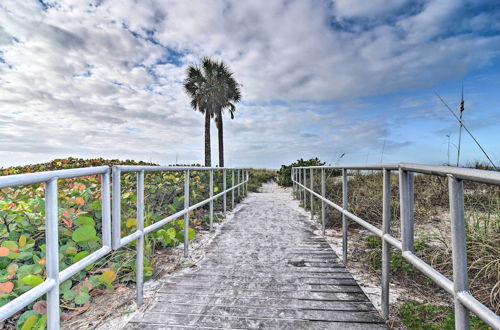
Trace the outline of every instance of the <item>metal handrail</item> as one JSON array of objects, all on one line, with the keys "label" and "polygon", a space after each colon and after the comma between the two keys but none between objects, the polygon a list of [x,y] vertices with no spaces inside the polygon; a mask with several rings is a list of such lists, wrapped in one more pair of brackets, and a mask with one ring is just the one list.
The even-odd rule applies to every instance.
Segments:
[{"label": "metal handrail", "polygon": [[[0,308],[0,321],[3,321],[47,293],[47,325],[49,329],[59,329],[59,284],[63,282],[83,269],[112,251],[111,246],[110,190],[110,168],[106,166],[95,167],[52,171],[6,176],[0,177],[0,188],[4,188],[39,183],[45,183],[45,212],[46,260],[47,277],[44,282],[11,301]],[[102,236],[103,246],[86,257],[63,270],[59,272],[58,219],[58,179],[72,178],[100,174],[102,178],[101,184],[102,198]]]},{"label": "metal handrail", "polygon": [[[178,167],[122,165],[117,165],[113,167],[113,182],[112,191],[113,195],[112,232],[112,244],[114,251],[127,244],[137,240],[136,267],[136,274],[137,302],[139,306],[143,303],[143,274],[144,236],[149,233],[178,218],[184,215],[184,257],[188,257],[189,251],[188,229],[189,225],[189,212],[210,203],[210,231],[213,231],[213,204],[214,200],[222,196],[223,198],[223,213],[225,219],[226,215],[227,193],[231,191],[232,206],[234,209],[234,192],[236,188],[240,194],[240,186],[246,195],[249,176],[248,169],[238,168],[196,167],[192,167],[186,166]],[[177,212],[144,228],[144,176],[145,172],[157,172],[159,171],[184,171],[185,175],[184,188],[184,206],[183,210]],[[121,238],[121,174],[126,172],[137,172],[137,228],[135,232]],[[210,187],[210,197],[194,205],[189,206],[189,196],[190,189],[189,185],[190,171],[209,171]],[[213,196],[213,172],[216,170],[223,170],[223,191]],[[226,188],[226,173],[229,169],[232,173],[231,187]],[[237,184],[235,184],[234,175],[237,171]]]},{"label": "metal handrail", "polygon": [[[227,193],[231,192],[232,207],[234,208],[234,191],[237,189],[239,195],[241,189],[245,196],[248,190],[249,171],[245,168],[190,167],[189,166],[124,166],[113,166],[113,180],[112,185],[113,197],[113,219],[111,219],[110,177],[111,167],[105,166],[51,171],[12,175],[0,177],[0,188],[4,188],[41,183],[45,183],[45,209],[46,261],[47,277],[44,282],[4,305],[0,309],[0,323],[47,293],[47,326],[49,330],[60,329],[59,301],[59,284],[65,281],[86,267],[94,263],[111,252],[137,239],[137,267],[136,271],[137,293],[137,303],[141,306],[143,299],[143,271],[144,235],[157,229],[169,222],[184,215],[184,256],[188,258],[188,241],[187,237],[189,221],[189,212],[210,202],[210,230],[213,230],[213,201],[222,196],[224,217],[226,216]],[[103,246],[86,257],[59,272],[58,220],[58,180],[63,179],[80,177],[101,174],[102,208],[102,238]],[[189,207],[189,180],[185,180],[184,189],[184,209],[156,223],[144,228],[144,173],[154,171],[184,171],[189,179],[189,171],[210,171],[210,198]],[[121,177],[122,172],[138,172],[137,221],[137,231],[123,238],[120,237]],[[213,196],[213,170],[222,170],[224,191]],[[226,188],[226,174],[228,170],[232,171],[231,187]],[[237,175],[238,184],[235,184],[235,171]]]},{"label": "metal handrail", "polygon": [[[329,205],[342,213],[342,237],[343,262],[347,264],[348,219],[353,220],[377,236],[382,239],[382,292],[381,303],[383,317],[387,319],[389,314],[390,248],[390,244],[401,251],[404,258],[421,272],[454,297],[455,317],[455,329],[469,329],[469,311],[473,312],[480,318],[495,329],[500,329],[500,317],[472,296],[468,289],[466,239],[464,209],[464,199],[463,180],[500,185],[500,172],[442,166],[438,166],[404,163],[399,164],[352,166],[319,166],[293,167],[291,173],[294,195],[306,205],[306,192],[310,194],[311,208],[311,220],[314,216],[314,196],[321,201],[321,219],[323,234],[325,234],[325,205]],[[413,253],[414,227],[414,173],[427,174],[448,177],[449,186],[453,272],[453,282]],[[383,196],[382,229],[377,228],[363,219],[348,211],[348,181],[347,170],[378,170],[383,171]],[[390,235],[391,207],[391,171],[399,171],[400,210],[401,216],[401,241]],[[342,207],[326,198],[326,182],[325,169],[336,169],[342,171]],[[321,193],[314,192],[314,170],[321,170]],[[307,187],[307,170],[309,170],[309,187]]]}]

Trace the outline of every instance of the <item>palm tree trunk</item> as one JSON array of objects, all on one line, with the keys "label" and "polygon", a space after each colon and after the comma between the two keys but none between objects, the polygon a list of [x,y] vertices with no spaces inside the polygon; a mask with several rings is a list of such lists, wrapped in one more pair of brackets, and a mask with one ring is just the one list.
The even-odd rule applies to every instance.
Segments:
[{"label": "palm tree trunk", "polygon": [[210,110],[209,112],[207,108],[205,111],[205,166],[210,167],[211,165],[211,150],[210,131]]},{"label": "palm tree trunk", "polygon": [[218,111],[217,112],[217,120],[218,136],[219,156],[219,167],[224,167],[224,156],[223,137],[223,126],[222,111],[220,110]]}]

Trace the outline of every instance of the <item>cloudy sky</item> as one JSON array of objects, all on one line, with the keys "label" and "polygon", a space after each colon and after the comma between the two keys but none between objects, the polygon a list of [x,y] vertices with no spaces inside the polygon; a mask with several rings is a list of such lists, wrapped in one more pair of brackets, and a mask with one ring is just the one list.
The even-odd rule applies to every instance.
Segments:
[{"label": "cloudy sky", "polygon": [[[203,162],[203,116],[191,109],[182,87],[186,67],[206,55],[222,59],[230,65],[242,87],[243,99],[233,119],[225,118],[226,166],[278,167],[299,158],[319,157],[328,163],[355,164],[407,161],[436,164],[447,162],[448,134],[451,139],[451,162],[456,161],[457,123],[433,93],[438,92],[454,110],[458,110],[462,84],[465,91],[465,122],[497,163],[500,157],[500,3],[489,0],[272,0],[233,1],[213,0],[130,0],[60,1],[0,0],[0,167],[46,161],[59,157],[97,157],[145,160],[165,164]],[[463,161],[485,159],[469,137],[463,136]],[[212,160],[217,160],[216,128],[212,125]]]}]

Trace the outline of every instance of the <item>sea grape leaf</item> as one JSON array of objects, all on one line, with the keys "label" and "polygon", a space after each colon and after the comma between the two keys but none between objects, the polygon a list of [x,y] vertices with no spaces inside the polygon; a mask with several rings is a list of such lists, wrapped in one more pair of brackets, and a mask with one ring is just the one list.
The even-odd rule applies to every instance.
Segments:
[{"label": "sea grape leaf", "polygon": [[93,218],[84,216],[80,216],[76,221],[77,225],[80,226],[88,225],[93,227],[95,226],[95,222]]},{"label": "sea grape leaf", "polygon": [[76,242],[87,242],[93,240],[96,236],[96,231],[94,227],[89,225],[83,225],[75,230],[72,235],[72,239]]},{"label": "sea grape leaf", "polygon": [[35,287],[40,284],[44,282],[43,278],[41,276],[35,275],[28,275],[24,277],[21,280],[23,283],[32,287]]}]

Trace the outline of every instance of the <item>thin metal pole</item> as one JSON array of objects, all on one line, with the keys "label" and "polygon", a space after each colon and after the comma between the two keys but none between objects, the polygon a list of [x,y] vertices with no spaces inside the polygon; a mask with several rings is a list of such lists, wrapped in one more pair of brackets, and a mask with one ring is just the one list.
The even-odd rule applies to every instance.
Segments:
[{"label": "thin metal pole", "polygon": [[[184,257],[187,258],[189,254],[188,230],[189,224],[189,212],[184,213]],[[190,171],[186,169],[185,173],[184,192],[184,209],[190,208],[189,207],[189,203],[190,189],[189,185],[190,177]]]},{"label": "thin metal pole", "polygon": [[144,261],[144,235],[143,231],[144,227],[144,172],[143,170],[137,173],[137,179],[137,231],[142,232],[137,241],[136,266],[137,305],[140,306],[143,304],[143,293],[144,275],[143,277],[144,267],[143,263]]},{"label": "thin metal pole", "polygon": [[101,213],[102,217],[102,232],[103,246],[111,247],[111,225],[110,194],[110,172],[109,168],[102,176],[102,181],[101,185],[102,193],[102,209]]},{"label": "thin metal pole", "polygon": [[454,303],[455,307],[455,329],[470,329],[469,313],[466,307],[458,300],[458,293],[468,291],[467,255],[466,242],[466,235],[464,211],[464,202],[463,181],[455,178],[449,174],[448,178],[451,222],[452,253],[453,265]]},{"label": "thin metal pole", "polygon": [[[213,195],[213,170],[210,170],[209,173],[209,195],[210,199],[211,199],[209,204],[210,214],[210,231],[213,231],[213,221],[214,203],[212,199]],[[234,200],[233,202],[233,208],[234,206]]]},{"label": "thin metal pole", "polygon": [[[348,259],[347,255],[348,249],[348,223],[347,218],[344,213],[342,216],[342,229],[343,239],[342,243],[343,253],[343,261],[345,265],[347,265]],[[343,168],[342,171],[342,189],[343,199],[342,197],[343,205],[343,209],[346,210],[348,209],[348,182],[347,169]]]},{"label": "thin metal pole", "polygon": [[402,251],[409,251],[413,252],[413,240],[414,242],[413,234],[414,230],[413,207],[414,196],[413,189],[413,173],[400,169],[399,173],[400,189],[400,205],[401,229]]},{"label": "thin metal pole", "polygon": [[48,329],[59,329],[60,325],[59,302],[59,267],[58,234],[58,189],[57,178],[53,178],[46,182],[45,195],[46,203],[45,207],[46,213],[46,247],[47,269],[47,278],[55,281],[55,285],[47,294],[47,321]]},{"label": "thin metal pole", "polygon": [[[382,314],[385,319],[388,319],[389,315],[389,300],[390,268],[390,247],[389,243],[382,239],[382,293],[381,298]],[[383,235],[390,234],[391,210],[391,171],[384,169],[383,172],[383,204],[382,227]]]},{"label": "thin metal pole", "polygon": [[295,179],[297,183],[296,196],[296,200],[297,198],[300,203],[301,197],[301,190],[302,190],[300,186],[299,187],[300,181],[300,169],[295,169]]},{"label": "thin metal pole", "polygon": [[310,168],[310,191],[311,189],[310,198],[310,216],[312,220],[314,217],[314,196],[312,192],[313,191],[314,179],[314,175],[313,168]]},{"label": "thin metal pole", "polygon": [[223,213],[225,219],[226,217],[227,204],[226,191],[226,171],[227,170],[223,169],[223,192],[224,190],[223,198]]},{"label": "thin metal pole", "polygon": [[[321,196],[325,198],[326,198],[326,189],[325,184],[326,186],[325,179],[325,170],[323,167],[321,170]],[[325,234],[325,204],[323,200],[321,202],[321,214],[322,230],[324,236]]]},{"label": "thin metal pole", "polygon": [[295,181],[297,182],[296,187],[296,191],[295,198],[299,200],[300,202],[300,188],[298,184],[300,183],[299,174],[299,170],[297,169],[295,169]]},{"label": "thin metal pole", "polygon": [[291,171],[292,188],[292,193],[294,197],[296,192],[295,173],[294,168],[292,166]]},{"label": "thin metal pole", "polygon": [[[234,210],[235,205],[234,198],[234,190],[233,188],[231,192],[231,197],[232,209]],[[235,173],[234,168],[233,170],[231,170],[232,173],[231,184],[234,189],[235,182]]]},{"label": "thin metal pole", "polygon": [[112,184],[112,244],[113,250],[117,250],[120,246],[121,232],[121,176],[120,169],[116,167],[112,167],[112,175],[113,179]]},{"label": "thin metal pole", "polygon": [[307,196],[305,188],[306,187],[306,183],[307,177],[306,179],[307,173],[307,171],[304,167],[303,172],[303,187],[304,185],[303,192],[303,204],[304,210],[305,210],[307,203]]},{"label": "thin metal pole", "polygon": [[240,188],[239,184],[241,183],[240,172],[240,170],[237,170],[238,187],[237,190],[238,198],[242,197],[241,196],[240,192]]},{"label": "thin metal pole", "polygon": [[245,178],[244,191],[244,195],[247,196],[248,192],[248,186],[249,174],[248,170],[244,170]]}]

